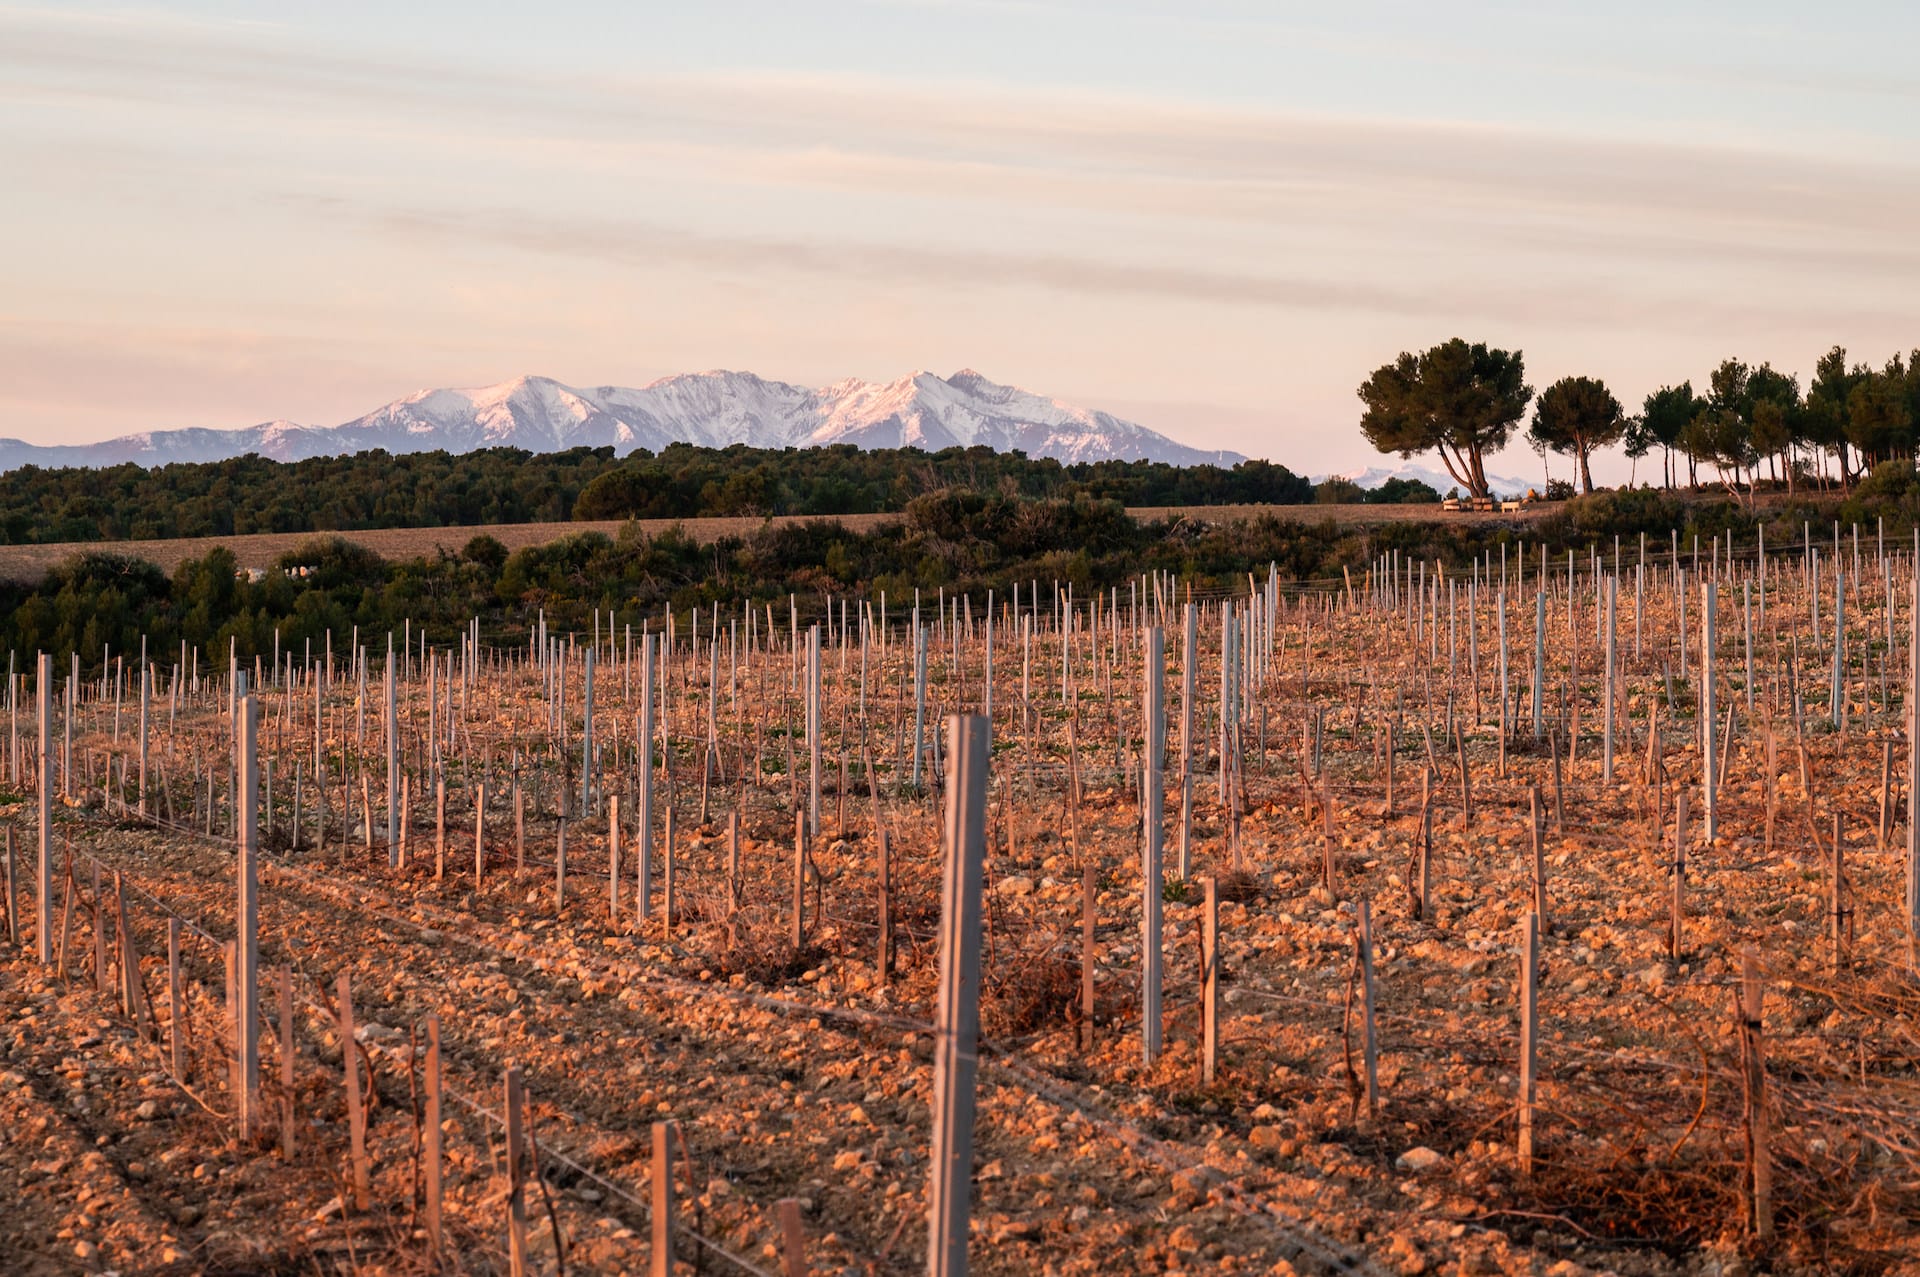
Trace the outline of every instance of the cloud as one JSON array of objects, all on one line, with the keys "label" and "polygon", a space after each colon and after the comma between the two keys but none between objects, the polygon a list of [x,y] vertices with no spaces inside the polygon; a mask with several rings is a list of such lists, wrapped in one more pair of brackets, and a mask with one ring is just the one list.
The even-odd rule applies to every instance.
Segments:
[{"label": "cloud", "polygon": [[[1633,324],[1668,330],[1751,319],[1754,307],[1744,299],[1690,296],[1678,288],[1659,295],[1641,283],[1584,287],[1573,294],[1529,279],[1412,279],[1400,284],[1369,282],[1359,276],[1215,269],[1162,263],[865,241],[806,240],[768,235],[723,235],[583,214],[543,214],[419,209],[369,216],[380,229],[426,247],[460,239],[526,252],[654,271],[694,269],[749,279],[798,275],[847,289],[862,285],[903,291],[1010,289],[1312,312],[1330,310],[1455,322],[1474,315],[1513,323],[1548,322],[1601,326]],[[1908,312],[1895,298],[1884,307],[1855,302],[1800,302],[1796,318],[1810,324],[1868,321],[1896,323]]]},{"label": "cloud", "polygon": [[1814,155],[1454,122],[1319,116],[1110,93],[1058,92],[1004,85],[752,74],[646,75],[565,74],[296,44],[280,32],[191,24],[70,19],[0,10],[0,70],[15,97],[105,101],[214,114],[213,131],[268,125],[289,132],[374,128],[380,147],[463,139],[534,160],[529,148],[560,147],[573,159],[598,148],[613,162],[675,146],[783,183],[861,190],[1024,192],[1081,206],[1105,198],[1155,217],[1186,209],[1189,217],[1372,216],[1415,205],[1432,216],[1611,222],[1650,233],[1710,225],[1713,239],[1821,232],[1904,239],[1920,194],[1920,171],[1897,158],[1855,162]]}]

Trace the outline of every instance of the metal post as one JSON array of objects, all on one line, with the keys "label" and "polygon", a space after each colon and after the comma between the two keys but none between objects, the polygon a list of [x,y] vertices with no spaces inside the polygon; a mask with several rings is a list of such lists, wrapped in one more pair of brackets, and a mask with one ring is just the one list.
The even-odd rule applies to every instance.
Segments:
[{"label": "metal post", "polygon": [[594,761],[593,721],[596,652],[593,646],[585,651],[582,744],[581,813],[583,818],[591,815],[593,808],[592,801]]},{"label": "metal post", "polygon": [[1532,705],[1533,734],[1537,742],[1543,733],[1543,697],[1545,670],[1545,611],[1546,605],[1545,588],[1543,583],[1537,587],[1536,600],[1536,633]]},{"label": "metal post", "polygon": [[1909,755],[1909,782],[1908,787],[1909,819],[1907,852],[1906,903],[1910,965],[1920,969],[1920,800],[1920,750],[1920,531],[1916,531],[1913,565],[1913,605],[1910,610],[1909,681],[1907,700]]},{"label": "metal post", "polygon": [[1614,741],[1616,702],[1616,613],[1617,579],[1609,577],[1606,583],[1605,609],[1606,613],[1604,697],[1605,701],[1603,747],[1603,781],[1610,785],[1614,780]]},{"label": "metal post", "polygon": [[822,708],[821,704],[820,627],[815,623],[808,630],[806,655],[805,724],[809,756],[808,831],[810,837],[818,837],[822,758]]},{"label": "metal post", "polygon": [[258,1117],[259,1046],[258,1041],[258,851],[257,808],[258,800],[257,701],[250,693],[239,700],[237,753],[240,782],[236,815],[238,896],[237,905],[237,1027],[240,1087],[236,1108],[241,1145],[249,1143]]},{"label": "metal post", "polygon": [[922,755],[924,750],[924,725],[926,694],[926,633],[919,621],[919,611],[917,606],[913,611],[914,688],[914,724],[912,742],[911,787],[917,794],[921,784]]},{"label": "metal post", "polygon": [[1181,749],[1181,826],[1178,849],[1180,879],[1185,880],[1191,875],[1192,811],[1193,801],[1193,757],[1198,644],[1197,631],[1198,614],[1196,606],[1189,601],[1183,608],[1183,639]]},{"label": "metal post", "polygon": [[38,824],[38,842],[36,936],[37,959],[42,965],[49,965],[53,960],[52,943],[53,862],[51,848],[51,709],[52,659],[49,653],[40,653],[38,661],[37,691],[38,777],[36,800]]},{"label": "metal post", "polygon": [[1163,812],[1162,755],[1164,740],[1163,634],[1159,627],[1148,628],[1144,674],[1142,845],[1142,982],[1141,995],[1143,1059],[1151,1065],[1161,1054],[1163,1031],[1161,1006],[1162,964]]},{"label": "metal post", "polygon": [[945,807],[945,862],[935,1032],[928,1277],[965,1277],[967,1266],[980,976],[981,894],[986,848],[986,806],[990,745],[990,724],[980,716],[952,715],[948,720],[951,759]]},{"label": "metal post", "polygon": [[387,808],[386,831],[389,866],[395,868],[400,866],[400,848],[398,818],[400,794],[400,763],[395,660],[392,637],[389,633],[384,683],[386,752],[387,758]]},{"label": "metal post", "polygon": [[1836,561],[1834,576],[1834,631],[1832,673],[1830,697],[1830,711],[1833,727],[1836,732],[1845,730],[1846,708],[1844,695],[1845,627],[1845,574]]},{"label": "metal post", "polygon": [[138,802],[138,816],[144,821],[148,816],[148,786],[149,712],[152,684],[152,672],[143,655],[140,672],[140,694]]},{"label": "metal post", "polygon": [[664,640],[659,636],[642,635],[642,691],[636,743],[638,751],[637,840],[635,851],[637,883],[636,892],[636,916],[644,922],[649,915],[651,887],[651,832],[652,828],[656,691],[656,646]]},{"label": "metal post", "polygon": [[1717,827],[1717,786],[1715,741],[1716,683],[1715,635],[1717,591],[1712,581],[1702,581],[1702,633],[1700,713],[1704,815],[1703,835],[1709,847],[1715,839]]}]

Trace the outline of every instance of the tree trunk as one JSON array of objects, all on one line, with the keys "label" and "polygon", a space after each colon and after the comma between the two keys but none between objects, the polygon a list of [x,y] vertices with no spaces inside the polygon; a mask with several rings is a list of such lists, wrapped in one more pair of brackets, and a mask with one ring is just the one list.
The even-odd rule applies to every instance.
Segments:
[{"label": "tree trunk", "polygon": [[1467,474],[1463,474],[1463,469],[1467,469],[1467,462],[1449,451],[1444,443],[1438,450],[1440,458],[1449,474],[1459,486],[1466,488],[1471,492],[1472,486],[1469,468]]},{"label": "tree trunk", "polygon": [[1578,447],[1577,452],[1580,478],[1583,493],[1590,494],[1594,491],[1589,468],[1589,451],[1584,447]]}]

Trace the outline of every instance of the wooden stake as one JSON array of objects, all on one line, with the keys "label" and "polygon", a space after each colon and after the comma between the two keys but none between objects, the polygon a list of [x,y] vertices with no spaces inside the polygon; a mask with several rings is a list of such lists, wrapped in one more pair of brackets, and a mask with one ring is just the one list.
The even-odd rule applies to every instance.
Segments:
[{"label": "wooden stake", "polygon": [[808,1277],[800,1201],[794,1198],[782,1198],[776,1204],[776,1214],[781,1237],[782,1277]]},{"label": "wooden stake", "polygon": [[674,1205],[672,1185],[673,1144],[676,1131],[675,1124],[667,1121],[657,1121],[652,1124],[652,1156],[650,1178],[650,1201],[651,1245],[649,1269],[649,1277],[671,1277],[674,1266]]},{"label": "wooden stake", "polygon": [[1081,901],[1081,1046],[1083,1051],[1091,1049],[1094,1035],[1094,1018],[1096,1005],[1094,973],[1094,951],[1097,916],[1096,869],[1090,861],[1083,867]]},{"label": "wooden stake", "polygon": [[1557,731],[1553,731],[1549,737],[1549,746],[1552,759],[1554,790],[1554,825],[1556,834],[1564,834],[1564,789],[1562,767]]},{"label": "wooden stake", "polygon": [[1202,1062],[1201,1084],[1210,1086],[1216,1078],[1220,1004],[1219,993],[1218,894],[1216,877],[1208,876],[1203,881],[1203,918],[1201,972]]},{"label": "wooden stake", "polygon": [[802,952],[805,946],[806,925],[805,914],[805,887],[807,852],[807,812],[796,812],[792,880],[791,943],[795,954]]},{"label": "wooden stake", "polygon": [[1756,955],[1750,947],[1742,953],[1742,984],[1736,999],[1736,1024],[1741,1039],[1743,1066],[1743,1101],[1746,1132],[1747,1176],[1750,1199],[1749,1223],[1753,1234],[1764,1243],[1772,1238],[1771,1175],[1769,1143],[1769,1123],[1763,1026],[1763,988]]},{"label": "wooden stake", "polygon": [[169,1041],[172,1071],[175,1079],[184,1084],[188,1081],[186,1066],[184,1035],[185,1027],[185,1014],[182,1000],[181,939],[181,922],[179,918],[170,916],[168,922]]},{"label": "wooden stake", "polygon": [[440,1021],[437,1014],[429,1014],[426,1023],[427,1052],[425,1066],[424,1126],[425,1146],[425,1225],[430,1252],[436,1256],[441,1255],[443,1238],[443,1134],[441,1108],[443,1086]]},{"label": "wooden stake", "polygon": [[1537,786],[1529,786],[1532,884],[1533,888],[1533,910],[1543,934],[1551,931],[1547,904],[1546,879],[1542,847],[1541,812],[1540,796]]},{"label": "wooden stake", "polygon": [[1685,912],[1684,898],[1686,865],[1686,822],[1688,806],[1686,790],[1682,789],[1676,794],[1674,847],[1671,863],[1671,901],[1668,946],[1669,957],[1672,962],[1678,963],[1684,950],[1683,927]]},{"label": "wooden stake", "polygon": [[1831,859],[1830,874],[1831,885],[1830,918],[1831,962],[1832,970],[1837,974],[1845,968],[1846,927],[1852,912],[1846,906],[1846,894],[1842,816],[1836,811],[1832,819]]},{"label": "wooden stake", "polygon": [[608,824],[609,866],[608,886],[609,924],[617,927],[619,921],[620,845],[621,837],[619,794],[608,794]]},{"label": "wooden stake", "polygon": [[1362,981],[1362,1001],[1364,1026],[1363,1051],[1367,1113],[1370,1119],[1378,1118],[1379,1096],[1377,1074],[1377,1046],[1373,970],[1373,945],[1369,899],[1363,897],[1356,902],[1356,941],[1359,951]]},{"label": "wooden stake", "polygon": [[281,1128],[283,1157],[289,1161],[294,1157],[296,1144],[295,1115],[295,1043],[295,1020],[293,970],[291,966],[282,966],[279,973],[280,1062],[281,1068]]},{"label": "wooden stake", "polygon": [[878,938],[876,960],[878,979],[883,986],[890,981],[893,962],[893,922],[890,835],[884,828],[878,834],[878,881],[877,888]]},{"label": "wooden stake", "polygon": [[370,1209],[369,1163],[366,1145],[366,1114],[361,1088],[358,1048],[354,1035],[354,1022],[350,975],[343,971],[337,978],[337,1009],[350,1130],[350,1166],[355,1209],[364,1213]]},{"label": "wooden stake", "polygon": [[668,805],[664,815],[662,837],[663,867],[663,907],[662,922],[663,930],[670,933],[674,925],[676,906],[676,872],[675,851],[676,815],[674,806]]},{"label": "wooden stake", "polygon": [[1463,735],[1456,730],[1455,735],[1456,753],[1460,776],[1460,787],[1462,810],[1462,830],[1471,828],[1473,816],[1471,777],[1468,767]]},{"label": "wooden stake", "polygon": [[[528,1240],[524,1190],[524,1099],[521,1070],[516,1066],[510,1066],[505,1070],[503,1103],[506,1146],[508,1235],[510,1271],[512,1277],[525,1277],[528,1270]],[[588,801],[583,797],[583,811],[588,810]],[[656,1204],[655,1219],[659,1221],[660,1211]]]}]

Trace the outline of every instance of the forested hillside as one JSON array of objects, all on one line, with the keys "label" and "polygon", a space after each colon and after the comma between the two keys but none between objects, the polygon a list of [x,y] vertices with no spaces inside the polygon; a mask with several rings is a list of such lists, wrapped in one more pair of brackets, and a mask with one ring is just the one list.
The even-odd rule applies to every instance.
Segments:
[{"label": "forested hillside", "polygon": [[536,454],[515,448],[391,455],[383,451],[284,463],[253,456],[205,464],[48,469],[26,466],[0,475],[0,544],[171,538],[274,532],[334,531],[617,518],[876,513],[903,510],[913,498],[957,484],[1037,498],[1091,497],[1141,505],[1310,502],[1312,485],[1282,466],[1256,460],[1226,468],[1118,461],[1068,465],[985,448],[865,451],[848,445],[799,449],[673,447],[616,460],[611,447]]}]

